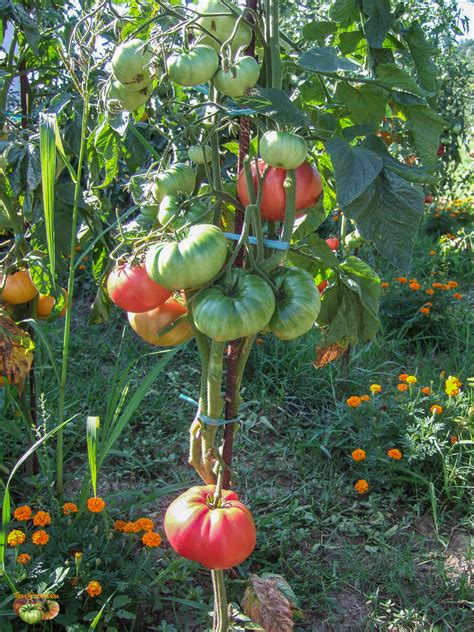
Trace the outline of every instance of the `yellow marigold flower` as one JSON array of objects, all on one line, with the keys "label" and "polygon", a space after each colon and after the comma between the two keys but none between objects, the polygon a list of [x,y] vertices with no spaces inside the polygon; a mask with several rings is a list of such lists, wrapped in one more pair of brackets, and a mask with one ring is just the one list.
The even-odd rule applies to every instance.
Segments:
[{"label": "yellow marigold flower", "polygon": [[87,507],[91,512],[95,513],[99,513],[103,511],[105,507],[105,503],[103,499],[100,497],[92,497],[87,500]]},{"label": "yellow marigold flower", "polygon": [[70,515],[78,512],[78,508],[76,504],[71,502],[68,502],[63,505],[63,511],[64,515]]},{"label": "yellow marigold flower", "polygon": [[458,438],[455,436],[451,436],[450,439],[450,443],[454,445],[455,444],[458,442]]},{"label": "yellow marigold flower", "polygon": [[350,396],[346,401],[346,402],[349,407],[353,407],[355,408],[361,405],[361,398],[357,396]]},{"label": "yellow marigold flower", "polygon": [[138,526],[140,531],[150,532],[153,531],[154,525],[154,523],[152,519],[143,517],[144,518],[140,518],[135,521],[136,525]]},{"label": "yellow marigold flower", "polygon": [[351,454],[352,457],[357,463],[366,459],[366,452],[362,449],[355,449]]},{"label": "yellow marigold flower", "polygon": [[14,518],[19,521],[26,521],[31,519],[32,513],[32,508],[27,505],[24,505],[17,507],[14,512]]},{"label": "yellow marigold flower", "polygon": [[382,388],[380,384],[378,384],[374,383],[369,386],[369,390],[374,394],[379,393],[382,391]]},{"label": "yellow marigold flower", "polygon": [[16,547],[24,543],[26,539],[26,535],[22,530],[14,529],[8,533],[7,537],[7,541],[8,545],[12,547]]},{"label": "yellow marigold flower", "polygon": [[421,285],[417,282],[413,282],[409,283],[409,288],[413,291],[418,291],[421,287]]},{"label": "yellow marigold flower", "polygon": [[461,381],[455,376],[449,376],[445,383],[445,391],[448,396],[455,396],[459,394],[461,385],[462,385]]},{"label": "yellow marigold flower", "polygon": [[431,393],[431,388],[429,387],[423,387],[420,389],[422,393],[426,395],[430,395]]},{"label": "yellow marigold flower", "polygon": [[134,522],[131,521],[124,524],[123,528],[123,532],[128,533],[137,533],[140,531],[140,527]]},{"label": "yellow marigold flower", "polygon": [[405,277],[395,277],[394,280],[399,282],[401,284],[406,284],[407,282],[407,278]]},{"label": "yellow marigold flower", "polygon": [[435,404],[430,407],[430,412],[433,414],[440,414],[443,412],[443,408],[439,405],[438,405]]},{"label": "yellow marigold flower", "polygon": [[448,284],[449,288],[454,289],[458,287],[458,282],[454,281],[448,281],[447,286]]},{"label": "yellow marigold flower", "polygon": [[49,513],[50,512],[42,511],[38,511],[33,517],[33,524],[36,526],[47,526],[51,524],[51,517]]},{"label": "yellow marigold flower", "polygon": [[424,292],[428,295],[431,296],[432,296],[436,293],[435,292],[433,289],[429,288]]},{"label": "yellow marigold flower", "polygon": [[380,286],[382,289],[386,289],[390,287],[390,284],[386,282],[382,282],[380,285]]},{"label": "yellow marigold flower", "polygon": [[21,553],[23,554],[19,554],[16,559],[16,562],[21,565],[25,565],[29,563],[31,561],[31,557],[30,555],[26,553]]},{"label": "yellow marigold flower", "polygon": [[463,297],[464,296],[460,293],[457,292],[453,294],[453,297],[458,300],[461,300]]},{"label": "yellow marigold flower", "polygon": [[432,282],[432,287],[435,288],[441,289],[443,286],[443,284],[438,282],[434,282],[433,284]]},{"label": "yellow marigold flower", "polygon": [[414,384],[418,381],[417,380],[416,376],[410,375],[408,375],[406,379],[406,382],[409,384]]},{"label": "yellow marigold flower", "polygon": [[360,396],[360,398],[362,402],[366,401],[370,401],[371,398],[370,397],[368,394],[364,394]]},{"label": "yellow marigold flower", "polygon": [[392,448],[387,451],[387,455],[391,458],[395,460],[399,460],[402,458],[402,454],[400,450],[396,448]]},{"label": "yellow marigold flower", "polygon": [[402,382],[407,380],[408,376],[408,374],[407,373],[403,373],[399,375],[399,381],[403,381]]},{"label": "yellow marigold flower", "polygon": [[354,487],[357,492],[362,495],[368,492],[369,486],[368,482],[364,479],[360,479],[355,483]]},{"label": "yellow marigold flower", "polygon": [[76,551],[74,554],[75,559],[79,561],[82,560],[83,556],[83,552],[79,551]]},{"label": "yellow marigold flower", "polygon": [[427,307],[423,307],[419,309],[420,313],[421,313],[425,315],[429,315],[430,313],[430,309]]},{"label": "yellow marigold flower", "polygon": [[114,529],[118,531],[124,531],[124,528],[127,523],[125,521],[118,519],[114,521]]},{"label": "yellow marigold flower", "polygon": [[101,584],[97,581],[93,580],[88,583],[86,590],[89,595],[89,597],[93,598],[100,595],[102,592],[102,588]]},{"label": "yellow marigold flower", "polygon": [[402,383],[401,383],[397,385],[397,389],[401,392],[407,391],[409,388],[408,384]]},{"label": "yellow marigold flower", "polygon": [[46,545],[49,540],[49,535],[43,530],[39,530],[32,533],[32,542],[36,545]]},{"label": "yellow marigold flower", "polygon": [[159,534],[154,532],[148,532],[143,535],[141,539],[143,544],[148,547],[159,547],[161,543],[161,538]]},{"label": "yellow marigold flower", "polygon": [[429,255],[431,256],[435,256],[437,253],[437,251],[435,250],[430,250]]}]

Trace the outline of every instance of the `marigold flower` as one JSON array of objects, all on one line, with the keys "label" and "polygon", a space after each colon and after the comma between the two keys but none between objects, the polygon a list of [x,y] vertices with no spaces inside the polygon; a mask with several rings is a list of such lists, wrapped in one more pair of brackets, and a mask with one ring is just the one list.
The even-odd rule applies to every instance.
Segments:
[{"label": "marigold flower", "polygon": [[400,450],[396,448],[392,448],[387,451],[387,455],[391,458],[395,460],[399,460],[402,458],[402,454]]},{"label": "marigold flower", "polygon": [[429,288],[424,292],[428,295],[431,296],[432,296],[436,293],[435,292],[433,289]]},{"label": "marigold flower", "polygon": [[401,383],[397,385],[397,389],[401,392],[407,391],[409,388],[408,384],[404,383]]},{"label": "marigold flower", "polygon": [[462,385],[461,381],[455,376],[449,376],[445,383],[445,391],[448,396],[455,396],[459,394],[461,385]]},{"label": "marigold flower", "polygon": [[454,445],[455,444],[458,442],[458,437],[454,436],[451,436],[450,439],[450,443]]},{"label": "marigold flower", "polygon": [[138,526],[136,522],[129,521],[131,522],[124,523],[126,524],[123,527],[123,532],[128,533],[138,533],[140,530],[139,524]]},{"label": "marigold flower", "polygon": [[262,338],[257,338],[255,341],[255,342],[257,345],[261,345],[264,344],[264,339]]},{"label": "marigold flower", "polygon": [[27,505],[24,505],[17,507],[14,512],[14,518],[19,521],[26,521],[31,519],[32,513],[32,508]]},{"label": "marigold flower", "polygon": [[430,256],[435,256],[437,253],[437,251],[435,250],[431,250],[429,253]]},{"label": "marigold flower", "polygon": [[430,407],[430,412],[433,414],[440,414],[443,412],[443,408],[439,405],[435,404]]},{"label": "marigold flower", "polygon": [[346,401],[346,402],[349,407],[353,407],[355,408],[361,405],[361,398],[357,396],[350,396]]},{"label": "marigold flower", "polygon": [[403,373],[399,375],[399,380],[402,381],[402,382],[407,380],[408,376],[408,374],[407,373]]},{"label": "marigold flower", "polygon": [[379,393],[382,391],[382,388],[380,384],[378,384],[374,383],[369,386],[369,390],[374,394]]},{"label": "marigold flower", "polygon": [[382,289],[386,289],[390,287],[390,284],[386,282],[382,282],[380,285],[380,286]]},{"label": "marigold flower", "polygon": [[39,530],[32,533],[32,540],[33,544],[38,545],[46,545],[49,540],[49,535],[43,530]]},{"label": "marigold flower", "polygon": [[33,517],[33,524],[36,526],[47,526],[51,524],[51,517],[49,513],[49,512],[39,510]]},{"label": "marigold flower", "polygon": [[149,518],[144,517],[136,520],[135,523],[141,532],[142,531],[149,532],[153,531],[154,525],[154,524],[153,520]]},{"label": "marigold flower", "polygon": [[84,264],[80,264],[82,265],[79,265],[79,270],[83,271],[84,269],[85,271],[86,267]]},{"label": "marigold flower", "polygon": [[443,284],[439,282],[434,282],[433,284],[432,282],[432,287],[435,288],[441,289],[443,286]]},{"label": "marigold flower", "polygon": [[370,397],[368,394],[364,394],[360,396],[360,398],[361,402],[368,401],[370,401],[371,398]]},{"label": "marigold flower", "polygon": [[82,560],[83,556],[83,552],[79,551],[76,551],[74,554],[75,559],[79,561]]},{"label": "marigold flower", "polygon": [[457,292],[453,294],[453,297],[458,300],[461,300],[463,297],[464,296],[460,293]]},{"label": "marigold flower", "polygon": [[445,291],[447,291],[451,289],[448,284],[443,284],[441,289]]},{"label": "marigold flower", "polygon": [[366,459],[366,452],[362,449],[354,449],[356,450],[352,451],[351,455],[354,461],[358,462],[362,461]]},{"label": "marigold flower", "polygon": [[413,282],[409,283],[409,288],[413,291],[418,291],[421,287],[421,285],[417,282]]},{"label": "marigold flower", "polygon": [[78,512],[78,508],[76,504],[71,502],[68,502],[63,505],[63,512],[65,516],[70,515]]},{"label": "marigold flower", "polygon": [[405,277],[395,277],[394,280],[399,282],[401,284],[406,284],[407,282],[407,278]]},{"label": "marigold flower", "polygon": [[12,547],[16,547],[24,543],[26,539],[26,535],[22,530],[14,529],[8,533],[7,537],[7,541],[8,545]]},{"label": "marigold flower", "polygon": [[454,281],[448,281],[447,286],[448,284],[449,288],[454,289],[458,287],[458,282]]},{"label": "marigold flower", "polygon": [[368,492],[369,486],[368,482],[364,479],[360,479],[355,483],[354,487],[357,492],[361,495],[362,495]]},{"label": "marigold flower", "polygon": [[102,592],[102,588],[101,584],[97,581],[93,580],[88,583],[86,590],[89,595],[89,597],[93,598],[100,595]]},{"label": "marigold flower", "polygon": [[19,554],[16,559],[17,563],[21,565],[25,565],[29,563],[31,561],[31,557],[30,555],[26,553],[21,553],[23,554]]},{"label": "marigold flower", "polygon": [[124,528],[127,523],[123,520],[117,519],[114,523],[114,529],[118,531],[124,531]]},{"label": "marigold flower", "polygon": [[100,497],[92,497],[87,500],[87,507],[91,512],[95,513],[99,513],[103,511],[105,507],[105,503],[103,499]]},{"label": "marigold flower", "polygon": [[427,307],[423,307],[419,309],[420,313],[421,313],[425,315],[429,315],[430,313],[430,309]]},{"label": "marigold flower", "polygon": [[431,388],[429,387],[423,387],[420,389],[422,393],[426,395],[430,395],[431,393]]},{"label": "marigold flower", "polygon": [[141,539],[143,544],[148,547],[159,547],[161,543],[161,538],[159,534],[154,532],[148,532],[143,535]]},{"label": "marigold flower", "polygon": [[409,384],[414,384],[418,381],[417,380],[416,376],[410,375],[408,375],[406,379],[406,382]]}]

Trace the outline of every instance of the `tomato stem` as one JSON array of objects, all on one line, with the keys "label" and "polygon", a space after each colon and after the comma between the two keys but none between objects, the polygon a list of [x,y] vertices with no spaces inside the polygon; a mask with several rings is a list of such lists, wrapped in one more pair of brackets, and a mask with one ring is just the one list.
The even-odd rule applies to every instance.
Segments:
[{"label": "tomato stem", "polygon": [[224,574],[222,570],[212,570],[211,572],[212,576],[215,602],[213,632],[227,632],[229,628],[229,621],[226,590],[225,585]]}]

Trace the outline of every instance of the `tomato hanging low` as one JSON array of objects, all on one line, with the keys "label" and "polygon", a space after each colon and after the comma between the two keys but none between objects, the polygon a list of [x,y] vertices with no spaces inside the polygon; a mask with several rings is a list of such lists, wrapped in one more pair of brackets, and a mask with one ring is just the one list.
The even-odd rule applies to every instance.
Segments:
[{"label": "tomato hanging low", "polygon": [[206,145],[191,145],[188,150],[188,156],[190,160],[196,164],[205,164],[211,162],[212,158],[212,151],[210,146]]},{"label": "tomato hanging low", "polygon": [[138,313],[128,312],[127,316],[130,324],[135,333],[147,342],[156,346],[175,346],[187,341],[192,337],[192,328],[188,320],[182,320],[166,333],[158,337],[158,333],[162,330],[168,327],[177,321],[177,319],[187,314],[187,309],[183,304],[172,298],[171,298],[155,309],[146,312]]},{"label": "tomato hanging low", "polygon": [[191,227],[187,237],[178,242],[163,242],[151,247],[146,258],[146,268],[149,275],[154,281],[167,288],[173,290],[197,288],[211,281],[221,269],[227,256],[227,241],[222,231],[216,226],[209,224],[198,224]]},{"label": "tomato hanging low", "polygon": [[193,170],[189,165],[182,163],[176,163],[157,176],[153,186],[153,195],[157,201],[161,201],[165,195],[191,194],[195,186],[195,174]]},{"label": "tomato hanging low", "polygon": [[[261,203],[261,214],[263,219],[275,221],[283,221],[285,217],[286,203],[286,194],[283,186],[287,173],[285,169],[270,167],[265,178]],[[305,211],[315,205],[322,192],[322,183],[321,178],[317,170],[307,162],[305,162],[295,170],[296,182],[296,216],[300,217],[305,214]],[[245,207],[250,203],[244,169],[238,175],[237,188],[238,197]],[[251,161],[251,167],[255,192],[258,188],[258,182],[255,161]],[[258,159],[258,168],[261,177],[267,166],[263,160]]]},{"label": "tomato hanging low", "polygon": [[166,301],[172,295],[169,291],[152,280],[147,273],[144,264],[133,265],[125,264],[114,268],[107,279],[107,291],[113,303],[124,310],[136,313],[140,313],[155,309]]},{"label": "tomato hanging low", "polygon": [[258,63],[253,57],[246,56],[238,60],[234,67],[227,70],[219,70],[214,77],[214,84],[218,91],[227,96],[234,97],[241,96],[245,94],[247,90],[255,86],[259,78],[260,70]]},{"label": "tomato hanging low", "polygon": [[139,39],[133,39],[119,45],[116,49],[112,58],[112,72],[117,81],[124,86],[130,92],[138,92],[147,86],[152,82],[152,72],[149,66],[153,54],[146,47],[146,43]]},{"label": "tomato hanging low", "polygon": [[0,298],[4,301],[12,305],[17,305],[26,303],[32,300],[38,293],[37,287],[36,289],[27,270],[20,270],[12,274],[7,274],[6,279],[0,274]]},{"label": "tomato hanging low", "polygon": [[119,108],[126,111],[133,112],[145,104],[148,100],[151,94],[150,88],[146,86],[139,91],[131,92],[124,86],[117,81],[112,81],[107,92],[107,99],[109,102],[114,100],[119,102]]},{"label": "tomato hanging low", "polygon": [[319,291],[310,273],[302,269],[289,267],[280,267],[270,277],[278,288],[274,313],[267,328],[277,337],[284,340],[294,340],[311,329],[319,313],[321,305]]},{"label": "tomato hanging low", "polygon": [[180,555],[213,570],[227,569],[242,563],[254,550],[256,542],[256,530],[252,516],[248,508],[240,502],[236,493],[228,490],[222,490],[221,497],[215,508],[213,504],[215,485],[192,487],[173,501],[166,511],[164,526],[167,538],[175,551]]},{"label": "tomato hanging low", "polygon": [[232,340],[255,334],[267,325],[275,309],[275,297],[269,284],[263,279],[242,269],[233,269],[230,280],[224,279],[217,284],[204,290],[197,295],[193,303],[193,309],[194,321],[197,328],[212,339],[218,341]]},{"label": "tomato hanging low", "polygon": [[[53,310],[54,306],[56,302],[56,297],[49,295],[39,294],[38,298],[36,314],[39,320],[46,320],[51,314]],[[63,308],[58,315],[60,317],[64,317],[67,309],[66,305],[68,293],[65,289],[61,288],[64,298],[65,303]]]},{"label": "tomato hanging low", "polygon": [[199,85],[204,83],[210,81],[217,71],[219,64],[219,58],[215,50],[209,46],[205,45],[197,45],[188,53],[182,53],[171,56],[167,61],[168,73],[171,80],[180,85],[188,87]]},{"label": "tomato hanging low", "polygon": [[259,145],[259,149],[262,160],[267,164],[273,167],[279,167],[285,169],[295,169],[301,165],[306,159],[308,152],[306,142],[301,136],[288,132],[268,131],[262,137]]}]

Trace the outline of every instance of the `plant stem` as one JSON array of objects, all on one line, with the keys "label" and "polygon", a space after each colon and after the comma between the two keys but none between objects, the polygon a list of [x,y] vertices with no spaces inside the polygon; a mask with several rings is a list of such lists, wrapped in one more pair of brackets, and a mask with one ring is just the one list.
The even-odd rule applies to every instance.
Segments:
[{"label": "plant stem", "polygon": [[279,4],[278,0],[271,0],[268,2],[270,14],[271,15],[267,16],[269,28],[269,33],[271,56],[271,78],[272,88],[277,89],[281,89],[282,84],[281,69],[280,47],[279,24]]},{"label": "plant stem", "polygon": [[[59,386],[58,425],[64,421],[65,403],[65,392],[66,388],[72,309],[75,273],[74,260],[75,260],[79,201],[81,193],[81,178],[87,139],[87,127],[89,115],[89,99],[87,90],[88,76],[87,71],[85,81],[85,94],[84,99],[81,132],[81,140],[77,171],[72,218],[70,250],[70,264],[68,282],[64,331],[63,340],[63,350],[60,385]],[[64,444],[63,427],[57,432],[56,457],[56,494],[61,502],[64,490],[63,473]]]},{"label": "plant stem", "polygon": [[[210,136],[210,141],[212,161],[212,185],[215,191],[220,191],[222,187],[221,184],[220,156],[219,155],[219,139],[217,129],[219,121],[219,111],[218,108],[213,116],[214,129]],[[222,205],[220,203],[216,205],[214,213],[213,222],[216,226],[220,226]],[[211,82],[209,85],[209,101],[217,101],[217,91]]]},{"label": "plant stem", "polygon": [[224,574],[222,570],[212,570],[211,572],[213,581],[214,595],[215,600],[213,632],[226,632],[229,628],[229,618],[228,614],[226,590],[225,585]]},{"label": "plant stem", "polygon": [[[223,399],[221,394],[223,366],[223,355],[225,346],[224,342],[211,341],[211,345],[207,375],[207,415],[213,419],[217,419],[221,417],[223,408]],[[215,476],[212,470],[213,460],[212,451],[217,430],[217,426],[209,425],[203,425],[201,430],[202,440],[202,460],[207,482],[215,483]]]},{"label": "plant stem", "polygon": [[[296,215],[296,178],[294,170],[288,170],[284,183],[286,195],[286,204],[285,217],[283,229],[281,236],[281,241],[286,242],[290,242],[294,227]],[[263,263],[260,267],[262,271],[269,272],[279,265],[283,261],[286,256],[286,250],[282,250],[276,252],[266,260]]]}]

